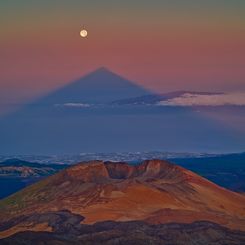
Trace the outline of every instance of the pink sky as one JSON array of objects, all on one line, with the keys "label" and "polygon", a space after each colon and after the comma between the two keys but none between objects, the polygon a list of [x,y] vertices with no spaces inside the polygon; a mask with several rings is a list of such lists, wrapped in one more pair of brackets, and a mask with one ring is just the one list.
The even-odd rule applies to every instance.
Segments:
[{"label": "pink sky", "polygon": [[[174,7],[167,4],[142,2],[142,6],[129,3],[114,5],[109,1],[102,6],[98,3],[92,6],[88,1],[82,5],[74,1],[56,7],[45,1],[38,6],[32,5],[28,1],[24,0],[22,4],[2,4],[1,40],[0,45],[0,92],[2,107],[4,103],[24,101],[69,82],[99,67],[104,66],[136,82],[141,85],[156,91],[189,90],[218,91],[237,91],[245,89],[245,21],[242,11],[244,4],[231,6],[215,5],[209,1],[202,9],[195,5]],[[84,25],[89,31],[88,39],[80,39],[79,32]]]}]

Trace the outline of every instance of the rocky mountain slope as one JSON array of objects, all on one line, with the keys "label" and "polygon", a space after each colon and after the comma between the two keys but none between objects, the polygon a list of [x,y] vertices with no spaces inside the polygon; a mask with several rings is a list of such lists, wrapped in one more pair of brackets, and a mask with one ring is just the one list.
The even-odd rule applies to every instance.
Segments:
[{"label": "rocky mountain slope", "polygon": [[[111,221],[124,223],[133,221],[142,222],[147,226],[171,223],[185,223],[189,224],[199,221],[204,221],[218,224],[231,230],[240,230],[244,235],[245,227],[245,196],[224,189],[185,169],[162,160],[150,160],[136,166],[132,166],[125,163],[119,163],[96,161],[77,164],[31,186],[5,199],[0,202],[0,237],[5,238],[20,232],[32,231],[37,232],[55,232],[54,225],[60,224],[60,219],[56,220],[57,216],[56,212],[68,212],[76,216],[79,224],[93,225],[99,222]],[[68,223],[74,222],[74,218],[70,218]]]}]

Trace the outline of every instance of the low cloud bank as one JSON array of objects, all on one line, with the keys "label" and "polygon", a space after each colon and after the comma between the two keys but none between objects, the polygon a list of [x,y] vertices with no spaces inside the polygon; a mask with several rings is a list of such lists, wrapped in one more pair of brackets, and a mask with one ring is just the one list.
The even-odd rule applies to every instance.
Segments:
[{"label": "low cloud bank", "polygon": [[157,105],[162,106],[221,106],[230,105],[241,106],[245,106],[245,92],[238,92],[236,93],[212,94],[207,95],[191,93],[186,93],[178,97],[173,98],[168,100],[164,100],[157,103]]},{"label": "low cloud bank", "polygon": [[90,107],[90,105],[85,103],[66,103],[64,104],[59,104],[55,106],[58,106],[69,107],[84,108]]}]

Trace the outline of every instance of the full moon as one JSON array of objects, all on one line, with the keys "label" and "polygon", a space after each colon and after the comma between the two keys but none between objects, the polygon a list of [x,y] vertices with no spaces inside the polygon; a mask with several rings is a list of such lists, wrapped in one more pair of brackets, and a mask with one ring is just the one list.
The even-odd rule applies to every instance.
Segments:
[{"label": "full moon", "polygon": [[80,32],[80,36],[84,38],[87,37],[88,34],[87,30],[83,29],[85,30],[81,30]]}]

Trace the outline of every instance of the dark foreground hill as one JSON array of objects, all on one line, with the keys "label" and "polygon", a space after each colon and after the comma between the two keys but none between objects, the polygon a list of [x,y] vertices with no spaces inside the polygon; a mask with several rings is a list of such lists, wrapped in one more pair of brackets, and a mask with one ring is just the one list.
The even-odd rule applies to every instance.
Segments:
[{"label": "dark foreground hill", "polygon": [[228,244],[239,245],[245,243],[245,232],[231,230],[214,223],[202,221],[189,224],[176,224],[178,223],[151,225],[145,222],[138,221],[122,222],[109,221],[97,223],[91,225],[79,224],[84,219],[81,216],[72,214],[68,211],[61,211],[44,214],[34,215],[27,217],[21,217],[31,222],[46,221],[52,228],[53,232],[45,231],[29,231],[21,232],[1,240],[1,245],[18,245],[47,244],[51,245],[86,244],[104,244],[108,245],[119,244],[126,244],[133,245],[137,244],[142,245],[154,244],[159,245],[187,245],[205,245],[209,244],[222,245]]}]

